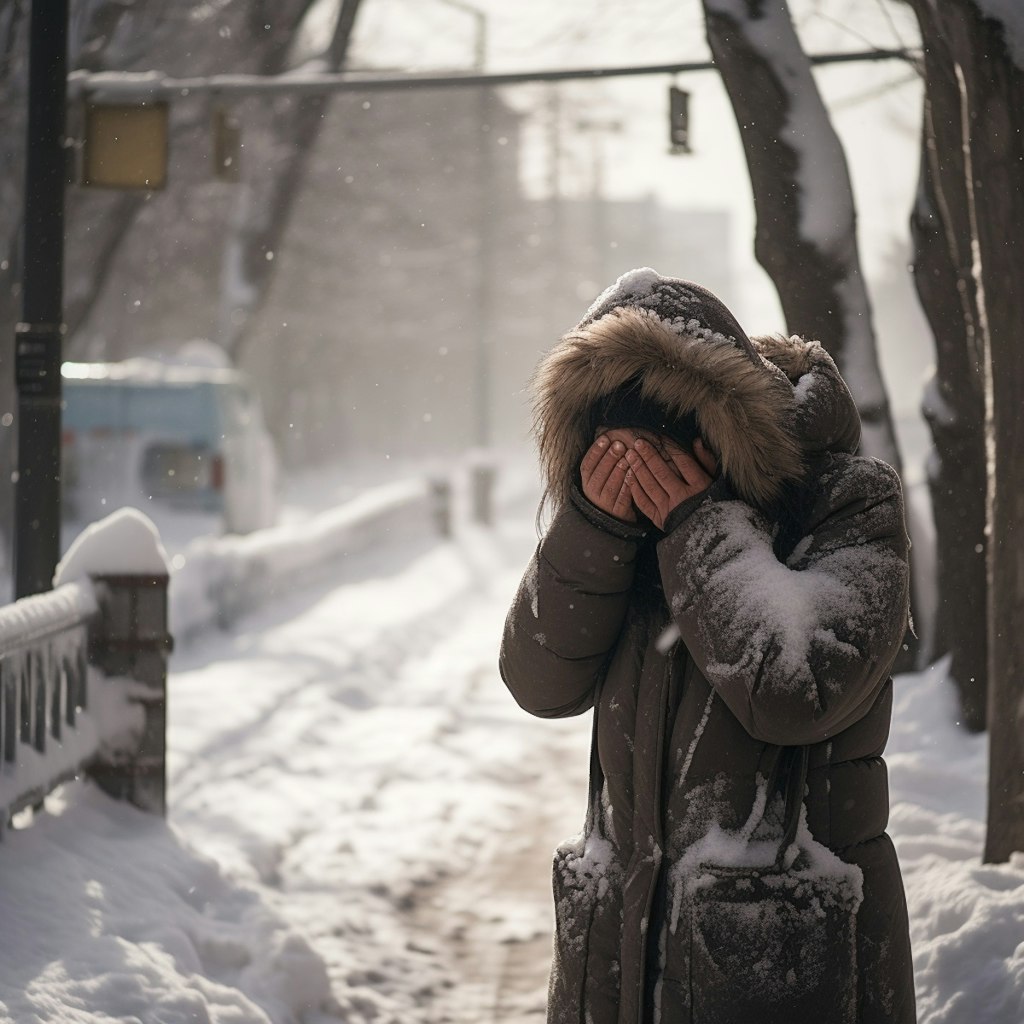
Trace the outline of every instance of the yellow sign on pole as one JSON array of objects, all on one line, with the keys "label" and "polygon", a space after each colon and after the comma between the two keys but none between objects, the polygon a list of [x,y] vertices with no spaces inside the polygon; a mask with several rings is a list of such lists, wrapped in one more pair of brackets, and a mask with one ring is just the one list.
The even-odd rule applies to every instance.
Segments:
[{"label": "yellow sign on pole", "polygon": [[81,184],[89,186],[110,188],[156,190],[166,187],[168,155],[168,105],[162,101],[140,105],[87,103],[85,109],[85,124]]}]

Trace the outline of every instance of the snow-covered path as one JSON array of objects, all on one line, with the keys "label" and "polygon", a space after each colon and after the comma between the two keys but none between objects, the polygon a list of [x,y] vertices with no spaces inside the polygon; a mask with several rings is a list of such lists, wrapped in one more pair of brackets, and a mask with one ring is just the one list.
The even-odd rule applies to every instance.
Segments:
[{"label": "snow-covered path", "polygon": [[[47,813],[0,845],[0,1024],[441,1024],[537,1024],[542,1020],[551,928],[549,877],[551,848],[582,823],[589,719],[542,722],[518,710],[496,674],[496,654],[503,617],[535,539],[530,506],[512,508],[493,533],[463,527],[454,543],[411,539],[348,561],[345,572],[246,617],[235,631],[185,643],[173,659],[170,686],[170,820],[166,823],[108,799],[87,784],[66,785],[47,801]],[[1024,1011],[1024,854],[1005,865],[983,865],[986,741],[957,728],[952,690],[942,664],[898,679],[890,744],[891,826],[908,890],[921,1024],[1022,1024]]]},{"label": "snow-covered path", "polygon": [[188,648],[173,664],[170,730],[171,820],[190,841],[263,894],[326,963],[332,989],[323,1009],[348,1021],[534,1021],[542,1018],[550,942],[549,853],[561,835],[577,826],[585,803],[587,721],[548,723],[529,718],[516,707],[496,673],[496,653],[503,615],[535,537],[527,517],[493,535],[465,534],[458,545],[396,548],[373,564],[373,578],[361,578],[357,567],[340,583],[247,619],[239,633]]}]

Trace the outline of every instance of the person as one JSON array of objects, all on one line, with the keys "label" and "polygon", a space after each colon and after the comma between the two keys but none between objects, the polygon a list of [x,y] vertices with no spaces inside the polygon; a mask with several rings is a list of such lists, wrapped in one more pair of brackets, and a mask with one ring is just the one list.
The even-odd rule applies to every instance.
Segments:
[{"label": "person", "polygon": [[906,900],[894,847],[886,832],[889,797],[883,753],[892,712],[892,667],[909,621],[908,551],[900,479],[882,460],[858,455],[861,427],[855,404],[833,361],[819,342],[779,336],[748,337],[723,302],[697,284],[642,268],[623,275],[541,361],[533,379],[535,431],[551,517],[507,615],[499,658],[500,675],[522,709],[546,719],[594,712],[590,803],[583,832],[557,848],[554,863],[555,931],[547,1010],[550,1024],[773,1024],[882,1024],[908,1024],[916,1019]]}]

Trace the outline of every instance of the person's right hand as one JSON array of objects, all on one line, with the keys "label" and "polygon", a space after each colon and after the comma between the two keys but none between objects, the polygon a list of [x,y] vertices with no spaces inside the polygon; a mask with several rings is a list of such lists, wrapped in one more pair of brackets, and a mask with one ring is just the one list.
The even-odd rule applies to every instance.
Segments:
[{"label": "person's right hand", "polygon": [[712,482],[717,472],[717,462],[700,437],[696,439],[692,455],[667,438],[660,449],[644,438],[638,437],[626,457],[631,472],[627,475],[636,508],[646,515],[659,529],[663,529],[670,513],[682,502],[704,491]]},{"label": "person's right hand", "polygon": [[626,522],[636,522],[636,513],[632,493],[627,478],[628,465],[625,459],[626,445],[620,440],[614,440],[606,434],[600,434],[585,455],[580,466],[583,494],[589,501],[606,513]]}]

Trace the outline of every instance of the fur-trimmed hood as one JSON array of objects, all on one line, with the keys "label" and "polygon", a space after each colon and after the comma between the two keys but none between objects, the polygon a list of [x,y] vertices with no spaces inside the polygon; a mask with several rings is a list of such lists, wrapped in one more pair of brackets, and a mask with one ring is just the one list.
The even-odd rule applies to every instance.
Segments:
[{"label": "fur-trimmed hood", "polygon": [[663,408],[670,418],[694,413],[702,435],[718,457],[720,467],[739,496],[757,507],[768,507],[780,497],[786,484],[802,478],[807,455],[825,451],[855,452],[860,442],[860,420],[853,400],[831,357],[818,342],[795,337],[768,336],[748,338],[724,305],[703,288],[644,269],[623,276],[595,302],[585,318],[542,359],[533,377],[534,429],[548,493],[559,505],[566,500],[584,454],[592,442],[591,411],[596,403],[621,387],[639,381],[641,397]]}]

